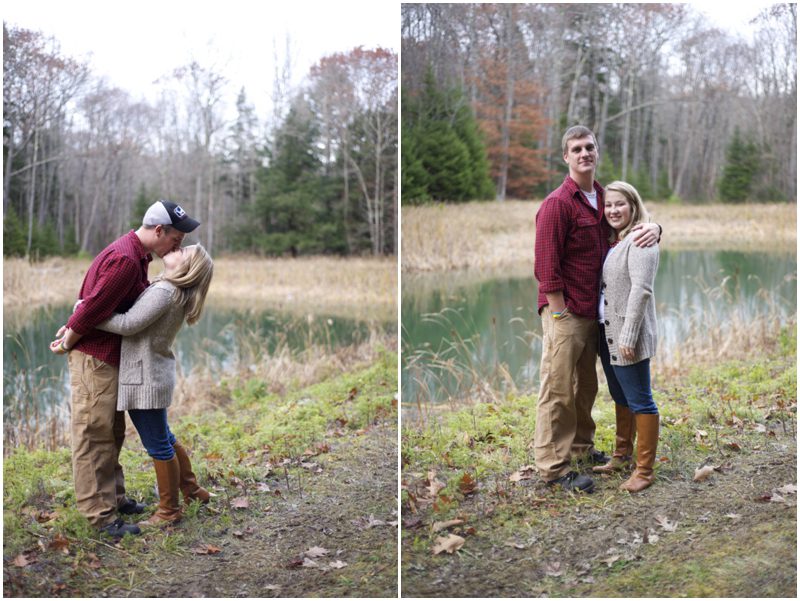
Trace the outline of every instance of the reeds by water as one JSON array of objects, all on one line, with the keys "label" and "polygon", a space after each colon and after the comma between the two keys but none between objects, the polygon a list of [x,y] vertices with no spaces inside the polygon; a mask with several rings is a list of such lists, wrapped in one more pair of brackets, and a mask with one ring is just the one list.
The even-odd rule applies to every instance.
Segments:
[{"label": "reeds by water", "polygon": [[[381,353],[397,348],[396,335],[376,326],[368,329],[351,344],[339,347],[333,342],[324,322],[315,328],[309,327],[301,349],[289,344],[289,331],[277,333],[279,340],[269,348],[260,332],[246,327],[231,327],[229,333],[233,341],[234,355],[221,362],[211,345],[195,352],[194,366],[188,374],[179,369],[173,401],[168,413],[172,419],[222,407],[230,403],[232,390],[251,380],[262,381],[268,393],[280,394],[305,387],[374,362]],[[69,404],[63,382],[42,376],[40,368],[31,370],[17,369],[4,382],[4,452],[8,453],[18,446],[30,448],[41,447],[51,450],[69,445]],[[137,436],[129,421],[129,436]],[[50,399],[48,403],[39,402],[43,397]]]},{"label": "reeds by water", "polygon": [[[541,201],[507,201],[403,207],[402,232],[402,269],[404,273],[464,269],[494,269],[524,263],[532,266],[534,257],[535,217]],[[663,226],[661,248],[669,250],[731,250],[768,252],[773,251],[790,252],[796,249],[796,204],[783,203],[734,205],[680,205],[646,201],[651,220]]]},{"label": "reeds by water", "polygon": [[[677,338],[672,340],[661,338],[656,357],[650,362],[654,384],[686,374],[692,368],[713,366],[727,361],[779,354],[796,333],[797,320],[795,304],[781,297],[774,291],[761,287],[753,297],[746,297],[740,282],[734,278],[726,278],[716,286],[698,282],[704,300],[699,307],[683,307],[679,315],[665,314],[662,307],[660,318],[678,319]],[[508,369],[496,356],[484,358],[476,350],[477,332],[473,335],[458,334],[469,330],[469,317],[450,309],[427,315],[425,319],[452,333],[438,348],[403,348],[403,395],[404,417],[411,423],[424,424],[442,411],[481,402],[501,402],[509,395],[536,395],[538,388],[538,365],[530,365],[524,373],[510,374]],[[531,349],[531,364],[534,346],[541,350],[540,334],[517,324],[514,329],[521,342]],[[605,378],[598,360],[598,377],[604,385]],[[796,274],[787,274],[787,280],[796,280]]]}]

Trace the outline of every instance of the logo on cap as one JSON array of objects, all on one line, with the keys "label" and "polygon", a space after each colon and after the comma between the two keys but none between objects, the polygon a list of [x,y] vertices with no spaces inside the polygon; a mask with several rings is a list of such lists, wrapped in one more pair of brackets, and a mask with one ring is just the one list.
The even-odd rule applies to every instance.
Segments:
[{"label": "logo on cap", "polygon": [[182,219],[186,217],[186,212],[179,206],[175,206],[174,210],[173,211],[176,216],[180,219]]}]

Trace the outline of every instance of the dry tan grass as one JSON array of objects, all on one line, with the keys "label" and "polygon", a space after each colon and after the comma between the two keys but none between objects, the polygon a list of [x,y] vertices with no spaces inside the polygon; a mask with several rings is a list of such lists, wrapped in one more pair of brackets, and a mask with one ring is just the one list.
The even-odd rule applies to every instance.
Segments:
[{"label": "dry tan grass", "polygon": [[[492,269],[533,262],[535,234],[535,216],[541,202],[507,201],[412,207],[404,207],[402,217],[402,272],[443,271],[469,268],[478,269]],[[661,247],[670,250],[700,250],[793,251],[797,246],[796,204],[716,205],[685,206],[646,202],[652,218],[664,228]]]},{"label": "dry tan grass", "polygon": [[[219,258],[215,262],[215,273],[209,293],[208,303],[217,306],[272,309],[299,315],[314,313],[368,320],[389,321],[397,317],[397,271],[395,258],[343,258],[318,257],[291,259],[264,259],[252,257]],[[11,321],[26,317],[31,310],[43,307],[65,305],[74,301],[90,261],[78,259],[52,258],[32,264],[22,259],[10,258],[4,260],[3,277],[4,281],[3,302],[5,319]],[[151,269],[151,277],[162,269],[160,260],[154,260]]]}]

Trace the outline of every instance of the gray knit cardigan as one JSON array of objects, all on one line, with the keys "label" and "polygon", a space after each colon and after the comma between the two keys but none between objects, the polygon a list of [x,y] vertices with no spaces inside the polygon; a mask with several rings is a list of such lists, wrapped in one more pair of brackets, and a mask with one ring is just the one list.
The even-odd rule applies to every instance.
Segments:
[{"label": "gray knit cardigan", "polygon": [[[612,365],[632,365],[655,355],[657,344],[657,328],[655,304],[653,289],[659,262],[659,245],[641,248],[633,244],[633,236],[627,236],[615,249],[605,262],[603,269],[602,284],[605,288],[604,321]],[[635,356],[633,360],[624,360],[618,350],[618,344],[635,348]]]},{"label": "gray knit cardigan", "polygon": [[185,308],[173,301],[174,285],[165,281],[159,281],[146,288],[129,311],[123,314],[116,314],[97,327],[102,330],[122,335],[121,358],[117,407],[118,411],[134,409],[165,409],[171,404],[176,378],[175,358],[171,347],[185,317]]}]

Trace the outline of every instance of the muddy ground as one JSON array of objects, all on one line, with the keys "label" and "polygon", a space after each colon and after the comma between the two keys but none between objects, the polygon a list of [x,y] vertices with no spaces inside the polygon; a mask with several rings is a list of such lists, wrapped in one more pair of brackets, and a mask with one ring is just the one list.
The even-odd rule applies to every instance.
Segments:
[{"label": "muddy ground", "polygon": [[[538,479],[510,483],[507,476],[483,484],[460,503],[457,517],[465,522],[433,534],[434,522],[452,518],[427,507],[413,512],[403,504],[402,597],[796,597],[797,496],[790,485],[796,485],[796,437],[778,428],[742,439],[738,450],[708,454],[707,464],[721,467],[702,483],[660,467],[658,483],[636,496],[618,490],[620,476],[597,477],[594,494],[576,496],[548,489]],[[431,552],[436,538],[454,533],[465,539],[464,546],[453,554]]]},{"label": "muddy ground", "polygon": [[[116,544],[109,540],[95,546],[94,558],[71,547],[64,556],[52,552],[40,555],[37,562],[22,568],[5,563],[3,596],[156,597],[397,597],[397,430],[391,423],[332,439],[326,452],[308,459],[308,464],[299,477],[275,472],[274,477],[255,488],[231,491],[229,483],[218,487],[210,508],[204,508],[172,528],[169,537],[160,533]],[[237,498],[247,497],[249,506],[236,508]],[[215,511],[214,505],[233,509],[223,512]],[[125,549],[136,544],[135,557]]]}]

